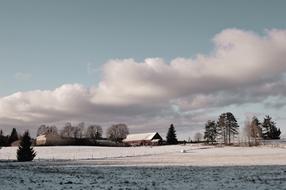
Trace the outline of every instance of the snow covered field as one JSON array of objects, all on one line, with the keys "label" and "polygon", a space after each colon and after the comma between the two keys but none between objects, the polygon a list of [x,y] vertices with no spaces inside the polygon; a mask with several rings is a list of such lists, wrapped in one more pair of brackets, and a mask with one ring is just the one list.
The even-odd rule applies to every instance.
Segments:
[{"label": "snow covered field", "polygon": [[[257,147],[217,147],[197,145],[176,146],[143,147],[75,147],[71,146],[67,147],[36,147],[37,155],[36,159],[32,162],[23,163],[15,162],[17,147],[4,148],[0,149],[0,189],[6,190],[23,189],[174,189],[198,189],[202,190],[207,189],[230,189],[234,190],[249,189],[271,189],[275,190],[282,189],[286,190],[286,148],[265,146]],[[181,153],[183,149],[186,153]]]},{"label": "snow covered field", "polygon": [[[36,161],[43,160],[76,160],[80,162],[91,162],[95,164],[108,165],[155,165],[160,165],[205,166],[216,166],[239,165],[286,165],[286,147],[273,147],[269,146],[251,147],[221,147],[205,146],[197,144],[193,145],[188,145],[184,146],[180,145],[168,146],[140,147],[102,147],[70,146],[48,147],[34,147],[37,152]],[[6,147],[1,149],[0,150],[0,160],[15,160],[17,147]],[[185,149],[185,153],[181,152]]]},{"label": "snow covered field", "polygon": [[0,180],[1,190],[30,189],[75,189],[79,190],[100,189],[175,189],[181,190],[184,189],[196,189],[205,190],[209,189],[216,190],[223,190],[225,189],[240,190],[244,189],[249,190],[259,189],[258,190],[286,190],[286,166],[237,166],[215,167],[196,167],[188,166],[184,167],[180,166],[148,167],[101,167],[93,165],[82,165],[75,162],[51,162],[43,161],[41,162],[19,163],[15,162],[3,163],[0,162]]}]

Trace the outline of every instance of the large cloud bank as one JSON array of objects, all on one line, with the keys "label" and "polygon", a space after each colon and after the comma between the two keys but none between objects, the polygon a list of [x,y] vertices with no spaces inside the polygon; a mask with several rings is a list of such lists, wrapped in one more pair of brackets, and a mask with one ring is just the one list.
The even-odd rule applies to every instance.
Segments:
[{"label": "large cloud bank", "polygon": [[169,64],[160,58],[148,58],[143,62],[137,62],[133,59],[111,60],[103,65],[103,78],[98,85],[91,87],[85,87],[79,84],[66,84],[54,90],[39,90],[27,92],[20,92],[0,98],[0,124],[15,125],[23,123],[38,124],[45,122],[58,122],[71,120],[78,121],[84,120],[101,123],[124,122],[128,123],[135,128],[145,131],[155,126],[159,128],[170,122],[178,123],[184,126],[191,126],[205,121],[207,117],[201,116],[208,110],[233,105],[238,105],[252,103],[260,103],[270,107],[283,107],[286,102],[285,98],[286,92],[285,84],[286,62],[286,30],[267,30],[264,35],[259,35],[253,32],[234,29],[227,29],[213,37],[214,49],[209,55],[198,54],[195,58],[175,58]]}]

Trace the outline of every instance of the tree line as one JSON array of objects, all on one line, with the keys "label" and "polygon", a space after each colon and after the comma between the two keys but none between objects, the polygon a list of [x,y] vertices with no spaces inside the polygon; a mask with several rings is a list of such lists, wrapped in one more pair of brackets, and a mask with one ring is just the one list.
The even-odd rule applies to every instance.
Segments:
[{"label": "tree line", "polygon": [[[203,138],[207,144],[222,143],[228,145],[233,144],[238,137],[239,133],[239,126],[235,117],[231,112],[223,113],[219,116],[217,121],[213,120],[206,121],[204,135],[200,133],[195,133],[195,140],[199,141]],[[58,130],[57,126],[53,125],[40,125],[37,131],[37,136],[44,135],[58,135],[63,138],[84,139],[91,139],[94,143],[98,140],[103,139],[103,130],[101,126],[93,124],[86,127],[84,122],[81,122],[76,125],[71,125],[73,124],[67,121],[61,130]],[[245,125],[243,130],[247,137],[249,142],[258,145],[261,139],[267,140],[276,139],[280,139],[281,132],[280,128],[276,128],[276,123],[268,114],[264,118],[263,122],[260,122],[258,118],[255,115],[253,118],[246,120]],[[129,133],[128,125],[120,123],[122,124],[115,124],[109,127],[106,131],[106,138],[105,138],[117,143],[122,141]],[[11,146],[13,142],[18,141],[21,137],[15,128],[13,128],[10,135],[4,135],[2,130],[0,130],[0,146]],[[166,144],[176,144],[179,142],[176,136],[176,132],[175,128],[173,124],[171,124],[168,130],[166,137]]]},{"label": "tree line", "polygon": [[[94,124],[90,125],[86,128],[84,122],[80,122],[80,123],[76,125],[72,125],[69,121],[64,126],[62,130],[59,131],[56,126],[52,126],[42,125],[38,128],[37,135],[37,136],[44,135],[52,134],[53,135],[58,135],[62,137],[63,138],[68,138],[81,139],[86,138],[90,139],[97,140],[103,139],[103,130],[101,126],[99,125]],[[127,125],[122,123],[118,123],[120,124],[115,124],[107,128],[106,135],[107,139],[117,142],[118,142],[124,139],[129,134],[129,130]]]},{"label": "tree line", "polygon": [[[86,128],[85,129],[85,124],[82,122],[74,126],[69,122],[67,122],[63,128],[63,129],[59,131],[56,126],[52,126],[42,125],[38,128],[37,135],[37,136],[42,135],[52,134],[55,135],[59,135],[63,138],[71,138],[78,139],[87,138],[97,140],[104,139],[103,136],[103,131],[101,126],[99,125],[90,125]],[[115,124],[106,129],[106,138],[114,142],[118,143],[122,142],[122,140],[126,138],[129,133],[129,129],[127,125],[125,124],[119,123],[121,124]],[[166,143],[169,144],[176,144],[179,142],[178,141],[175,128],[173,124],[171,124],[168,130],[166,138]]]},{"label": "tree line", "polygon": [[[59,136],[63,138],[71,138],[77,140],[85,139],[89,139],[94,142],[97,140],[105,139],[103,137],[103,130],[101,126],[99,125],[93,124],[86,127],[84,122],[81,122],[76,125],[71,125],[73,124],[69,122],[68,121],[60,131],[56,125],[40,125],[40,126],[37,130],[37,136],[44,135],[55,135]],[[122,123],[118,123],[120,124],[115,124],[107,128],[106,134],[106,138],[112,141],[117,142],[121,142],[129,134],[129,130],[127,125]],[[21,137],[18,133],[16,129],[17,128],[13,128],[10,135],[4,135],[4,134],[2,130],[0,130],[0,147],[3,146],[9,146],[13,145],[13,143],[21,139]]]},{"label": "tree line", "polygon": [[[86,128],[83,122],[78,123],[77,125],[73,125],[68,121],[60,131],[57,126],[53,125],[49,126],[50,125],[41,125],[37,130],[37,136],[44,135],[57,135],[63,138],[83,139],[87,138],[95,141],[103,139],[103,128],[99,125],[90,125]],[[129,134],[129,129],[127,125],[122,123],[120,124],[115,124],[106,129],[106,138],[114,142],[119,143]],[[13,128],[10,135],[4,135],[2,130],[0,130],[0,146],[11,146],[15,142],[23,138],[17,132],[16,128]],[[166,144],[177,144],[178,141],[175,128],[173,124],[171,124],[167,133],[166,140]]]},{"label": "tree line", "polygon": [[[207,143],[215,144],[214,143],[220,142],[228,145],[233,143],[238,136],[239,132],[239,126],[235,117],[231,112],[225,112],[227,113],[223,113],[219,116],[218,121],[210,120],[206,122],[205,126],[204,138]],[[276,124],[269,115],[266,115],[262,123],[259,120],[255,115],[252,119],[245,122],[244,131],[249,141],[249,143],[253,141],[255,145],[258,145],[260,140],[280,139],[281,132],[280,128],[276,128]]]},{"label": "tree line", "polygon": [[[232,144],[239,133],[239,126],[235,117],[231,112],[227,112],[220,115],[217,121],[209,120],[205,125],[204,139],[208,143],[215,144],[213,143],[221,142],[227,145]],[[60,132],[59,132],[56,126],[52,126],[42,125],[38,128],[37,135],[59,135],[65,138],[73,138],[77,139],[88,138],[96,140],[102,139],[103,130],[101,126],[97,125],[90,125],[85,129],[84,123],[82,122],[75,126],[74,126],[68,121]],[[254,139],[255,146],[259,144],[259,140],[263,139],[267,140],[276,139],[280,139],[281,129],[276,127],[276,122],[268,115],[266,115],[262,123],[259,120],[255,115],[251,120],[246,120],[244,130],[249,139]],[[4,136],[3,131],[0,129],[0,147],[10,145],[14,142],[20,140],[17,152],[17,160],[21,162],[33,160],[36,154],[32,146],[32,140],[28,131],[25,131],[22,137],[18,135],[17,130],[13,128],[10,135]],[[106,133],[108,138],[109,139],[115,142],[121,142],[129,134],[129,130],[126,124],[115,124],[108,128]],[[171,123],[166,136],[166,144],[170,145],[179,143],[174,125]],[[197,134],[195,135],[198,140],[202,136]]]},{"label": "tree line", "polygon": [[[239,134],[239,126],[235,117],[231,112],[222,113],[219,117],[217,121],[211,120],[207,121],[205,125],[205,131],[203,136],[200,132],[195,134],[195,141],[199,141],[203,138],[208,143],[213,144],[219,142],[226,144],[232,144],[237,138]],[[69,121],[64,126],[62,130],[58,130],[57,126],[54,125],[50,126],[46,125],[42,125],[38,128],[37,132],[37,136],[50,134],[54,135],[58,135],[63,138],[67,138],[80,139],[87,138],[93,140],[94,142],[97,140],[103,139],[103,128],[99,125],[93,124],[86,127],[84,122],[81,122],[76,125],[72,125]],[[280,139],[281,132],[280,128],[276,128],[276,123],[268,114],[264,118],[263,122],[260,122],[258,118],[255,115],[253,118],[246,120],[243,132],[244,131],[249,142],[254,141],[254,144],[259,144],[261,139],[267,140],[274,139]],[[106,138],[112,141],[117,142],[121,142],[129,134],[129,130],[127,124],[114,124],[107,129],[106,134]],[[15,128],[13,128],[10,135],[5,136],[2,130],[0,130],[0,146],[10,146],[14,142],[19,140],[20,138]],[[168,131],[166,138],[166,144],[177,144],[178,142],[174,125],[172,123]]]}]

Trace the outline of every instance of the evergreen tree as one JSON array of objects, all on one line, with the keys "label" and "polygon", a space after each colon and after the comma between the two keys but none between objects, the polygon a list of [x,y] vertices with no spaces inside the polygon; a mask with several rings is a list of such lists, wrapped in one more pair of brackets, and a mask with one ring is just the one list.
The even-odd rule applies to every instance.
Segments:
[{"label": "evergreen tree", "polygon": [[276,127],[276,124],[268,114],[264,119],[264,121],[262,125],[263,129],[263,138],[266,139],[280,139],[280,135],[281,133],[280,129]]},{"label": "evergreen tree", "polygon": [[206,123],[205,127],[204,138],[207,142],[207,143],[211,142],[212,144],[216,141],[217,131],[217,126],[215,122],[216,121],[212,121],[210,120]]},{"label": "evergreen tree", "polygon": [[32,144],[31,138],[28,131],[26,131],[23,136],[17,151],[17,159],[19,162],[32,161],[36,155],[36,153],[31,146]]},{"label": "evergreen tree", "polygon": [[217,138],[219,141],[223,141],[226,145],[226,126],[225,121],[226,123],[225,118],[226,116],[225,115],[227,114],[223,113],[219,116],[217,123]]},{"label": "evergreen tree", "polygon": [[14,128],[13,128],[10,136],[8,140],[8,144],[10,145],[14,142],[20,139],[19,138],[19,137],[16,129]]},{"label": "evergreen tree", "polygon": [[238,135],[238,130],[239,126],[236,119],[232,113],[230,112],[226,112],[228,113],[222,113],[219,118],[217,124],[217,129],[219,136],[219,137],[223,139],[224,144],[231,144],[231,140],[237,135]]},{"label": "evergreen tree", "polygon": [[2,130],[0,130],[0,147],[3,146],[7,145],[6,144],[6,140],[5,142],[6,139],[4,135]]},{"label": "evergreen tree", "polygon": [[167,140],[167,144],[177,144],[178,142],[176,135],[176,132],[173,124],[171,124],[168,131],[166,138]]}]

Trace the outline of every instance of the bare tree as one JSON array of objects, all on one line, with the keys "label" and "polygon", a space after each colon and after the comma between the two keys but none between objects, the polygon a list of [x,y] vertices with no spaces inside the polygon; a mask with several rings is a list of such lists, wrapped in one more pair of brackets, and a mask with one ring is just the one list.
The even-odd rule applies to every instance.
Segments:
[{"label": "bare tree", "polygon": [[[244,131],[248,140],[248,144],[251,145],[259,145],[262,137],[262,131],[261,124],[257,118],[257,117],[254,116],[252,119],[253,120],[247,119],[245,122],[245,126]],[[254,143],[251,142],[255,141],[254,142]]]},{"label": "bare tree", "polygon": [[77,132],[78,130],[77,134],[77,137],[81,139],[82,138],[84,137],[84,133],[85,123],[84,122],[80,122],[77,127]]},{"label": "bare tree", "polygon": [[79,139],[83,138],[84,136],[84,124],[85,126],[84,122],[79,123],[77,126],[71,126],[73,125],[69,122],[67,122],[64,127],[62,131],[61,132],[61,136],[64,137]]},{"label": "bare tree", "polygon": [[48,132],[49,134],[58,135],[58,131],[57,126],[53,125],[54,126],[49,126]]},{"label": "bare tree", "polygon": [[64,127],[62,131],[61,130],[61,135],[62,137],[66,137],[71,138],[73,133],[73,127],[71,123],[69,122],[67,122]]},{"label": "bare tree", "polygon": [[37,132],[37,136],[41,135],[45,135],[49,134],[58,135],[58,130],[56,126],[54,125],[52,126],[42,125],[38,128]]},{"label": "bare tree", "polygon": [[77,126],[73,126],[72,129],[73,138],[78,139],[79,139],[83,138],[84,128],[84,124],[85,126],[84,122],[79,123]]},{"label": "bare tree", "polygon": [[260,141],[262,137],[262,129],[261,124],[258,119],[258,118],[254,116],[252,119],[251,124],[251,137],[253,137],[255,142],[255,146],[256,145],[260,144]]},{"label": "bare tree", "polygon": [[38,128],[37,132],[37,136],[39,136],[45,134],[45,133],[47,130],[47,126],[46,125],[42,125]]},{"label": "bare tree", "polygon": [[95,140],[95,139],[99,139],[102,138],[103,131],[101,126],[97,125],[90,125],[87,129],[86,135],[87,137]]},{"label": "bare tree", "polygon": [[247,139],[248,146],[249,145],[251,145],[251,122],[249,118],[247,118],[244,123],[244,130],[243,128],[246,137]]},{"label": "bare tree", "polygon": [[203,134],[199,132],[198,132],[194,135],[194,139],[198,142],[200,142],[202,140],[203,136]]},{"label": "bare tree", "polygon": [[107,130],[107,137],[111,140],[117,142],[119,142],[123,140],[129,133],[129,132],[128,128],[126,124],[116,124],[114,125],[113,125],[109,128]]}]

